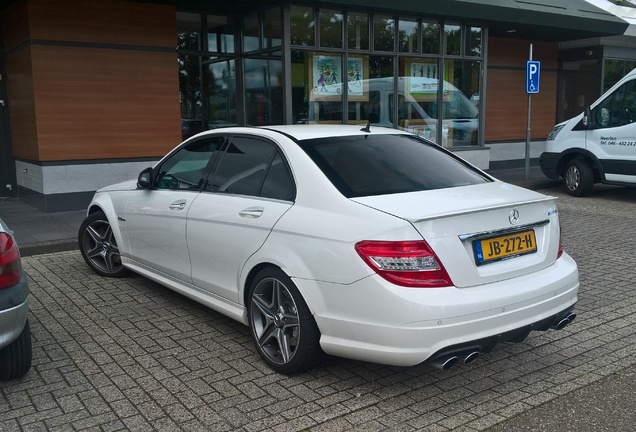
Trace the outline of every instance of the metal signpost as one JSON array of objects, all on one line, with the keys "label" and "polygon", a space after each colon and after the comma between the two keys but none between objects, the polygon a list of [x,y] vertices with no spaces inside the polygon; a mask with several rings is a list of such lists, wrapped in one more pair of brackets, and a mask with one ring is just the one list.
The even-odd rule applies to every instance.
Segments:
[{"label": "metal signpost", "polygon": [[531,130],[530,126],[531,112],[531,94],[539,94],[540,74],[540,62],[532,60],[533,52],[532,54],[533,46],[534,45],[530,44],[530,52],[529,59],[526,66],[526,92],[528,95],[527,122],[525,156],[525,175],[526,181],[529,177],[530,153],[530,142]]}]

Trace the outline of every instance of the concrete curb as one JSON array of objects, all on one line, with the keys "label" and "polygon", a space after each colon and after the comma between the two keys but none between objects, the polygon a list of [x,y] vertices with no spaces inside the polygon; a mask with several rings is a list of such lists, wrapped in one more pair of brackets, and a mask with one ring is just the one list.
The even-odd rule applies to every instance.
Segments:
[{"label": "concrete curb", "polygon": [[27,244],[23,244],[19,245],[20,254],[23,257],[46,254],[67,251],[79,249],[77,239],[64,239],[52,241]]}]

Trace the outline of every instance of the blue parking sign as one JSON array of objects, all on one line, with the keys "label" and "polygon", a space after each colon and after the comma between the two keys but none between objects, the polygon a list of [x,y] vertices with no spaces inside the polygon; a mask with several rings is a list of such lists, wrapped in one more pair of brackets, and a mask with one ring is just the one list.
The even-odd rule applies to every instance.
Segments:
[{"label": "blue parking sign", "polygon": [[526,74],[526,93],[531,94],[535,94],[539,93],[540,71],[540,61],[527,61]]}]

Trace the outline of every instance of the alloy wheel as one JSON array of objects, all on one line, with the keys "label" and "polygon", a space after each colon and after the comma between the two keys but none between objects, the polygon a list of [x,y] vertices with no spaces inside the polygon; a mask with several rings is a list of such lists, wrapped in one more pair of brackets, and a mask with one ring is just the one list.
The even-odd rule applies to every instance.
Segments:
[{"label": "alloy wheel", "polygon": [[276,364],[286,364],[292,360],[297,351],[300,341],[300,321],[297,306],[290,292],[283,282],[275,278],[264,278],[255,288],[251,300],[251,309],[250,320],[258,348],[267,359]]},{"label": "alloy wheel", "polygon": [[82,238],[81,246],[87,260],[94,269],[109,275],[114,275],[120,272],[123,268],[120,257],[119,249],[111,227],[108,221],[98,219],[91,222],[85,227]]}]

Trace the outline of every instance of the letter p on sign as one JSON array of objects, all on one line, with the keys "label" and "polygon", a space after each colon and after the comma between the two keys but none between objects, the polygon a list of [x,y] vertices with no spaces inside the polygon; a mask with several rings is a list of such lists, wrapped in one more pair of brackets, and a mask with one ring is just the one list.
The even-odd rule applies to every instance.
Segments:
[{"label": "letter p on sign", "polygon": [[526,74],[526,93],[531,94],[535,94],[539,93],[540,73],[540,61],[527,61]]}]

